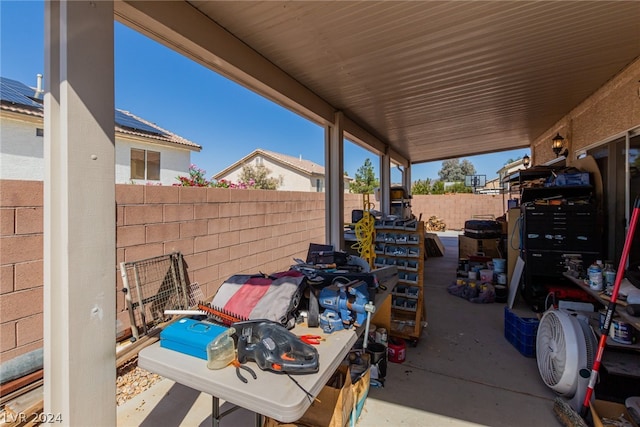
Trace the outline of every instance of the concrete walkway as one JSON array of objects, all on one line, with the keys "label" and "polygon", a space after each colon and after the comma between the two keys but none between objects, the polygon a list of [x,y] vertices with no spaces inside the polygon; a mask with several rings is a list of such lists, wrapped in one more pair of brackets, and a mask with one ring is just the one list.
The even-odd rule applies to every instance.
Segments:
[{"label": "concrete walkway", "polygon": [[[372,388],[357,425],[363,427],[388,426],[468,426],[472,425],[495,426],[562,426],[552,413],[554,393],[544,385],[539,375],[535,358],[523,357],[503,336],[504,304],[474,304],[447,293],[446,287],[455,280],[458,254],[456,232],[439,233],[446,250],[445,256],[428,259],[425,265],[425,300],[428,326],[415,347],[408,347],[406,361],[402,364],[389,363],[385,388]],[[118,426],[211,426],[211,397],[165,379],[150,389],[118,408]],[[254,415],[245,410],[239,410],[222,420],[221,426],[253,426]]]},{"label": "concrete walkway", "polygon": [[[425,265],[425,304],[428,325],[415,348],[408,347],[406,361],[402,364],[389,364],[385,388],[372,388],[357,426],[368,427],[387,425],[426,426],[463,426],[474,425],[497,426],[551,426],[562,425],[554,416],[552,408],[555,395],[540,379],[535,358],[523,357],[504,337],[504,304],[475,304],[449,294],[445,288],[455,280],[458,259],[457,232],[438,233],[446,251],[444,257],[429,258]],[[533,318],[534,315],[517,306],[517,311]]]}]

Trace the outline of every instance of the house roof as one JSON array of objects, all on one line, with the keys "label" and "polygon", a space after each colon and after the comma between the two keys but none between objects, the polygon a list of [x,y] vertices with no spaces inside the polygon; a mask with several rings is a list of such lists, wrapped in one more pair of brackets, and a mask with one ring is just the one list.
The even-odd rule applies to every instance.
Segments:
[{"label": "house roof", "polygon": [[228,173],[232,170],[243,165],[256,156],[261,155],[264,157],[287,166],[301,173],[308,175],[325,175],[325,168],[317,163],[302,158],[302,156],[297,157],[258,148],[239,160],[235,162],[223,170],[214,175],[214,179],[218,179]]},{"label": "house roof", "polygon": [[[43,103],[44,91],[32,88],[16,80],[0,77],[0,109],[7,111],[39,117],[44,117],[44,108]],[[135,115],[128,111],[115,109],[115,130],[120,133],[153,139],[159,142],[174,144],[196,151],[201,151],[201,146],[140,117]]]}]

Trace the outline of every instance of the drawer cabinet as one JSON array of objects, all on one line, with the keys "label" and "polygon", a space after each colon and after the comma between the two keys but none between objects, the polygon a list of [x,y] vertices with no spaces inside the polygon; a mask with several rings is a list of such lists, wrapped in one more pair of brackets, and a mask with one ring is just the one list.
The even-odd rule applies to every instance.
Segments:
[{"label": "drawer cabinet", "polygon": [[593,204],[557,205],[540,205],[532,203],[521,206],[523,222],[522,245],[522,254],[525,264],[522,289],[525,300],[535,309],[543,310],[544,299],[547,293],[545,285],[558,281],[565,281],[562,274],[565,270],[564,254],[581,254],[585,267],[600,257],[601,236],[598,232],[597,213]]}]

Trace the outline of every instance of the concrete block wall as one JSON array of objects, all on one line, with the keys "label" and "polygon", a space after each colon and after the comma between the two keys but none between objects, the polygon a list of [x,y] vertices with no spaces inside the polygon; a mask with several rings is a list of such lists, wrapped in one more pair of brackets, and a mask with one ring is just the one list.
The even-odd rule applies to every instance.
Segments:
[{"label": "concrete block wall", "polygon": [[0,180],[0,363],[42,347],[43,316],[43,186],[41,181]]},{"label": "concrete block wall", "polygon": [[[116,279],[116,289],[122,289],[119,262],[138,260],[178,251],[184,255],[188,280],[200,284],[205,296],[212,296],[224,280],[235,273],[274,272],[284,270],[290,266],[294,257],[305,258],[310,242],[325,242],[325,204],[324,193],[316,193],[129,185],[116,185]],[[43,334],[43,182],[0,180],[0,363],[41,347]],[[129,325],[123,293],[117,291],[117,317],[125,327]]]},{"label": "concrete block wall", "polygon": [[448,230],[462,230],[464,227],[464,222],[478,215],[492,215],[497,218],[503,215],[506,211],[504,207],[503,195],[487,195],[463,193],[464,194],[426,195],[414,195],[411,201],[412,209],[412,213],[418,218],[422,213],[422,218],[425,222],[432,216],[436,216],[445,222]]},{"label": "concrete block wall", "polygon": [[[324,242],[325,236],[324,193],[271,191],[261,190],[237,190],[218,188],[168,187],[116,185],[117,222],[116,249],[118,263],[138,260],[178,251],[184,255],[188,282],[198,282],[205,296],[213,296],[225,279],[237,273],[271,273],[288,269],[294,258],[306,258],[309,242]],[[128,326],[128,315],[123,294],[118,292],[117,301],[118,319]],[[118,289],[122,289],[121,278],[118,271]]]},{"label": "concrete block wall", "polygon": [[[274,272],[288,269],[294,257],[305,259],[309,243],[323,243],[325,239],[325,193],[130,185],[116,185],[116,289],[123,289],[118,264],[123,261],[134,261],[179,251],[184,255],[188,280],[199,283],[205,296],[212,296],[225,279],[236,273]],[[0,363],[41,347],[43,332],[43,184],[39,181],[0,180]],[[462,227],[465,219],[478,212],[501,214],[501,196],[448,195],[444,196],[413,196],[413,212],[418,216],[422,211],[424,220],[434,214],[448,222],[449,228]],[[362,209],[362,195],[345,193],[344,208],[344,222],[350,222],[352,209]],[[123,292],[117,291],[117,317],[125,328],[129,323]]]}]

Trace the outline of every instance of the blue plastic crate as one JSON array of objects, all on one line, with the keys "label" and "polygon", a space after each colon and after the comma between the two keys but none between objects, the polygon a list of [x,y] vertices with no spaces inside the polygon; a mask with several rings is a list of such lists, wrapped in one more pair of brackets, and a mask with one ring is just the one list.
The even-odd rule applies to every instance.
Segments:
[{"label": "blue plastic crate", "polygon": [[527,357],[535,357],[536,353],[535,345],[539,320],[536,318],[521,318],[514,313],[507,307],[504,308],[504,336],[520,353]]}]

